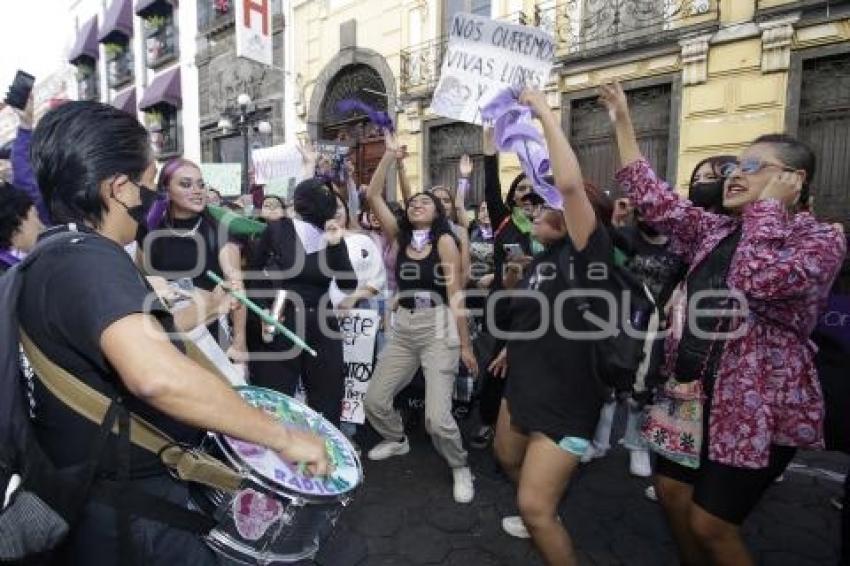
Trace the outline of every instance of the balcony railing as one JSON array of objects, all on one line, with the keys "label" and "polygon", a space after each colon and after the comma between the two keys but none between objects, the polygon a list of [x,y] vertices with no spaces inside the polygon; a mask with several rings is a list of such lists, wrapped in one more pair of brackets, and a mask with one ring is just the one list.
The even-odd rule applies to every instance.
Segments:
[{"label": "balcony railing", "polygon": [[612,51],[666,42],[700,27],[715,24],[718,16],[717,0],[550,0],[538,4],[531,23],[545,30],[554,36],[559,47],[558,54],[561,58],[592,56]]},{"label": "balcony railing", "polygon": [[200,34],[211,34],[222,30],[234,24],[235,19],[234,14],[233,0],[198,0],[198,30]]},{"label": "balcony railing", "polygon": [[448,40],[445,36],[438,39],[423,43],[401,52],[400,88],[403,95],[412,96],[419,94],[427,95],[435,88],[439,79]]},{"label": "balcony railing", "polygon": [[[718,0],[547,0],[539,3],[531,14],[519,12],[504,18],[507,22],[541,28],[553,36],[558,46],[557,57],[562,60],[589,57],[618,50],[671,41],[702,28],[716,27],[718,16]],[[447,37],[441,37],[401,51],[401,91],[404,96],[428,96],[438,82],[447,44]]]}]

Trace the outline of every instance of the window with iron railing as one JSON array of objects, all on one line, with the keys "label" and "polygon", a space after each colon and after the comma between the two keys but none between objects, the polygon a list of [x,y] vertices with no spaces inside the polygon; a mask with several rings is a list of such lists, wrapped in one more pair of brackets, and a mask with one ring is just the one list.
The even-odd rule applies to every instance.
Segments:
[{"label": "window with iron railing", "polygon": [[117,89],[131,82],[134,77],[134,62],[133,51],[127,41],[123,43],[108,43],[104,45],[106,54],[107,76],[110,88]]},{"label": "window with iron railing", "polygon": [[158,105],[155,110],[146,113],[145,118],[154,152],[158,159],[165,159],[177,156],[182,153],[180,134],[180,115],[178,109],[167,105]]},{"label": "window with iron railing", "polygon": [[89,63],[81,63],[77,65],[76,75],[76,79],[78,90],[78,100],[89,101],[98,101],[100,96],[99,91],[99,77],[95,62]]},{"label": "window with iron railing", "polygon": [[146,63],[149,68],[156,68],[176,59],[178,54],[178,34],[174,19],[174,10],[170,8],[163,12],[149,15],[144,18],[144,32],[146,52]]}]

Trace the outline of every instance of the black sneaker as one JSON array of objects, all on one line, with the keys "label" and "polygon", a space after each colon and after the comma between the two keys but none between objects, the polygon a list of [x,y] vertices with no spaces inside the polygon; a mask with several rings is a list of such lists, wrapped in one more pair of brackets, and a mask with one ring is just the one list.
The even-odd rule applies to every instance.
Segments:
[{"label": "black sneaker", "polygon": [[483,449],[487,448],[493,439],[494,435],[494,431],[492,427],[488,426],[481,426],[469,442],[471,446],[476,449]]}]

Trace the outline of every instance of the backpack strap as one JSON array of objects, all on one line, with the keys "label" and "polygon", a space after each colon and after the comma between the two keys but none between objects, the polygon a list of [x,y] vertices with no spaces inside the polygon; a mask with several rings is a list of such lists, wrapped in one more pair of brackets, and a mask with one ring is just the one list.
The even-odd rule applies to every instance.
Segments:
[{"label": "backpack strap", "polygon": [[[242,483],[242,476],[229,468],[223,463],[206,454],[191,450],[179,445],[157,428],[135,414],[130,413],[130,439],[132,443],[158,456],[166,467],[182,480],[194,482],[228,492],[238,491]],[[98,424],[102,422],[110,404],[110,399],[54,363],[37,347],[21,328],[20,331],[21,344],[38,378],[51,393],[64,404],[88,420]]]}]

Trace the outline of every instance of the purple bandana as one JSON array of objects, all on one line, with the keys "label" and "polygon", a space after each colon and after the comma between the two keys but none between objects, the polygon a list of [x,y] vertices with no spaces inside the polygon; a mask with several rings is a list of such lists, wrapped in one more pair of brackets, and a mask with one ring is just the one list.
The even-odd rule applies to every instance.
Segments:
[{"label": "purple bandana", "polygon": [[500,151],[509,151],[517,154],[524,172],[533,182],[535,189],[551,208],[562,208],[562,198],[560,192],[543,178],[550,171],[550,159],[542,136],[534,125],[531,109],[519,103],[516,94],[509,88],[502,91],[482,109],[482,116],[485,122],[493,122],[495,142]]},{"label": "purple bandana", "polygon": [[420,252],[424,250],[426,246],[431,243],[431,234],[430,229],[424,229],[420,230],[413,230],[410,245],[415,251]]}]

